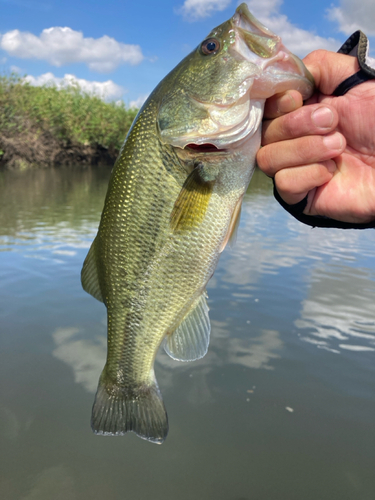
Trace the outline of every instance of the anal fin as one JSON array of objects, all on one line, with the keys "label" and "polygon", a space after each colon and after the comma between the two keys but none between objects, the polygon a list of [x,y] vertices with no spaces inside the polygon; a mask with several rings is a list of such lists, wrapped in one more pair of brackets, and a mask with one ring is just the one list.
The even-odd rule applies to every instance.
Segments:
[{"label": "anal fin", "polygon": [[167,354],[172,358],[179,361],[193,361],[202,358],[207,352],[209,344],[211,326],[208,313],[209,309],[206,300],[207,294],[204,292],[195,303],[189,311],[175,331],[171,334],[167,335],[164,341],[164,348]]}]

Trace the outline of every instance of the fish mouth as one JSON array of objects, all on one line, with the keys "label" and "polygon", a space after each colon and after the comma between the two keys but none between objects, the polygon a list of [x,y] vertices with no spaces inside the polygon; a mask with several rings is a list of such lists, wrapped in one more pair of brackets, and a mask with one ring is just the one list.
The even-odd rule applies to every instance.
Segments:
[{"label": "fish mouth", "polygon": [[301,93],[304,100],[308,98],[312,95],[314,87],[314,79],[301,60],[287,49],[283,44],[280,37],[275,34],[252,15],[249,10],[247,5],[243,2],[237,9],[231,20],[233,26],[236,33],[236,42],[234,48],[235,51],[248,61],[256,65],[259,69],[259,75],[254,75],[254,81],[252,92],[256,91],[256,97],[267,98],[274,93],[273,88],[269,94],[262,87],[266,79],[273,75],[277,76],[277,83],[278,87],[277,92],[282,92],[290,88],[291,78],[294,82],[293,87]]},{"label": "fish mouth", "polygon": [[291,89],[299,91],[305,100],[312,95],[314,86],[312,77],[303,64],[301,60],[284,47],[280,37],[267,28],[251,14],[246,4],[241,4],[232,18],[211,33],[215,34],[217,30],[228,43],[225,50],[222,61],[233,58],[242,69],[237,74],[234,85],[236,90],[224,93],[207,102],[195,95],[188,95],[185,100],[190,110],[196,110],[197,120],[189,127],[181,127],[173,131],[164,126],[160,128],[163,139],[173,146],[185,150],[189,153],[223,154],[242,147],[244,143],[259,133],[263,114],[264,101],[272,95]]},{"label": "fish mouth", "polygon": [[213,119],[213,113],[218,110],[224,112],[232,108],[234,114],[241,115],[241,119],[227,127],[217,122],[217,132],[194,137],[181,137],[179,143],[174,144],[190,151],[205,153],[226,153],[241,146],[244,140],[247,140],[255,134],[260,126],[263,113],[263,99],[251,101],[249,93],[246,93],[242,100],[244,107],[241,109],[235,106],[221,107],[214,105],[210,111],[210,118]]},{"label": "fish mouth", "polygon": [[215,153],[226,152],[226,149],[219,148],[213,144],[208,143],[198,144],[193,143],[189,143],[183,148],[186,150],[190,150],[194,152],[205,153]]},{"label": "fish mouth", "polygon": [[281,38],[275,34],[252,15],[248,8],[247,4],[243,3],[237,8],[232,20],[232,23],[243,38],[246,44],[253,53],[263,58],[270,58],[278,52],[281,42]]}]

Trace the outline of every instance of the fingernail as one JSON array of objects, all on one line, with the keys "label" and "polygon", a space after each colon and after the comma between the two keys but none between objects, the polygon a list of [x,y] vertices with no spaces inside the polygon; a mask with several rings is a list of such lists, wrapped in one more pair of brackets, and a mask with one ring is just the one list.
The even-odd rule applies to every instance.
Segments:
[{"label": "fingernail", "polygon": [[333,113],[329,108],[325,107],[320,107],[313,112],[311,116],[314,123],[317,127],[322,128],[329,128],[332,126],[333,122]]},{"label": "fingernail", "polygon": [[337,166],[335,162],[333,160],[329,160],[326,162],[327,170],[331,173],[335,173],[336,169],[337,171]]},{"label": "fingernail", "polygon": [[336,132],[323,137],[323,142],[327,149],[332,150],[338,150],[342,149],[343,144],[343,140],[341,134]]}]

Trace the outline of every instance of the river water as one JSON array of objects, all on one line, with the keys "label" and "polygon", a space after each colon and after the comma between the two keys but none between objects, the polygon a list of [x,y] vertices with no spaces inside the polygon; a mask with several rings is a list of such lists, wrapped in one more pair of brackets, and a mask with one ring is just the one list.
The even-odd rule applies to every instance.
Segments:
[{"label": "river water", "polygon": [[236,245],[226,250],[208,287],[212,337],[207,357],[193,363],[178,363],[159,352],[155,369],[169,417],[170,432],[162,447],[143,441],[132,434],[116,438],[95,436],[89,427],[91,409],[99,376],[105,361],[106,317],[104,306],[83,291],[80,284],[80,268],[97,228],[109,175],[108,169],[67,169],[0,173],[0,393],[0,499],[11,500],[375,500],[375,231],[312,229],[294,220],[274,202],[270,181],[258,171],[246,195]]}]

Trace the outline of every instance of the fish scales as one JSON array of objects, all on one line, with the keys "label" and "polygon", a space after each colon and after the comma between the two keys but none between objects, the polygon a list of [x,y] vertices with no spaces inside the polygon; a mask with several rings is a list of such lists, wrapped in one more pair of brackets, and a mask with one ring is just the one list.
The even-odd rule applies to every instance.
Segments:
[{"label": "fish scales", "polygon": [[260,144],[260,127],[265,99],[279,91],[295,88],[308,98],[313,88],[312,79],[301,62],[283,46],[280,39],[257,21],[243,3],[231,19],[218,27],[158,85],[138,114],[126,139],[112,173],[97,235],[87,256],[82,271],[83,288],[107,306],[108,332],[107,361],[100,378],[92,415],[92,428],[97,434],[117,435],[132,431],[143,438],[156,443],[162,443],[168,433],[168,419],[154,373],[155,356],[163,340],[166,352],[174,359],[190,361],[204,356],[208,348],[210,329],[205,288],[216,267],[220,255],[238,223],[242,198],[250,181],[255,165],[255,156]]},{"label": "fish scales", "polygon": [[[230,178],[217,187],[218,194],[213,192],[210,209],[207,213],[205,224],[199,232],[181,233],[178,238],[168,239],[172,234],[169,228],[170,215],[186,174],[177,181],[174,176],[165,176],[165,163],[171,159],[165,156],[154,127],[147,127],[147,122],[156,123],[156,110],[152,103],[136,124],[129,136],[130,151],[128,155],[126,144],[123,153],[128,159],[125,170],[121,170],[121,162],[117,166],[105,205],[106,209],[99,230],[100,240],[104,242],[104,253],[102,261],[106,276],[104,287],[108,314],[108,332],[109,344],[107,373],[114,379],[121,374],[121,378],[126,377],[118,367],[126,364],[134,379],[149,375],[157,348],[171,325],[176,314],[197,291],[197,282],[204,286],[216,266],[216,261],[208,262],[204,257],[203,248],[215,245],[226,231],[218,215],[222,210],[220,196],[227,191],[235,203],[238,197]],[[127,343],[124,338],[137,328],[137,336],[132,336],[132,343]],[[155,178],[159,174],[159,180],[155,194]],[[197,274],[193,276],[190,271],[194,267]],[[242,187],[243,182],[238,182],[237,190]],[[232,211],[226,208],[228,219]],[[141,138],[137,137],[138,130],[142,131]],[[120,224],[122,233],[117,232]],[[138,138],[133,142],[133,135]],[[124,273],[129,274],[123,279]]]},{"label": "fish scales", "polygon": [[[126,168],[122,169],[121,160],[114,173],[113,181],[109,187],[109,195],[105,204],[106,208],[99,230],[104,255],[102,260],[106,275],[103,286],[105,292],[109,323],[108,334],[109,340],[108,361],[108,369],[115,380],[119,373],[118,367],[126,361],[129,365],[127,373],[132,373],[133,367],[138,373],[139,367],[149,375],[152,358],[146,349],[137,349],[134,335],[131,343],[125,343],[126,334],[131,336],[132,330],[143,324],[143,332],[149,325],[145,324],[143,307],[150,288],[150,283],[145,281],[143,277],[155,254],[156,249],[162,247],[161,237],[168,224],[164,215],[172,210],[174,196],[180,191],[173,178],[158,176],[158,172],[164,171],[159,145],[153,132],[155,121],[155,108],[152,104],[135,125],[124,148],[122,157],[126,159]],[[148,345],[152,342],[146,333],[146,339],[138,339]],[[159,178],[158,193],[155,193],[155,177]],[[140,161],[143,166],[139,168]]]}]

